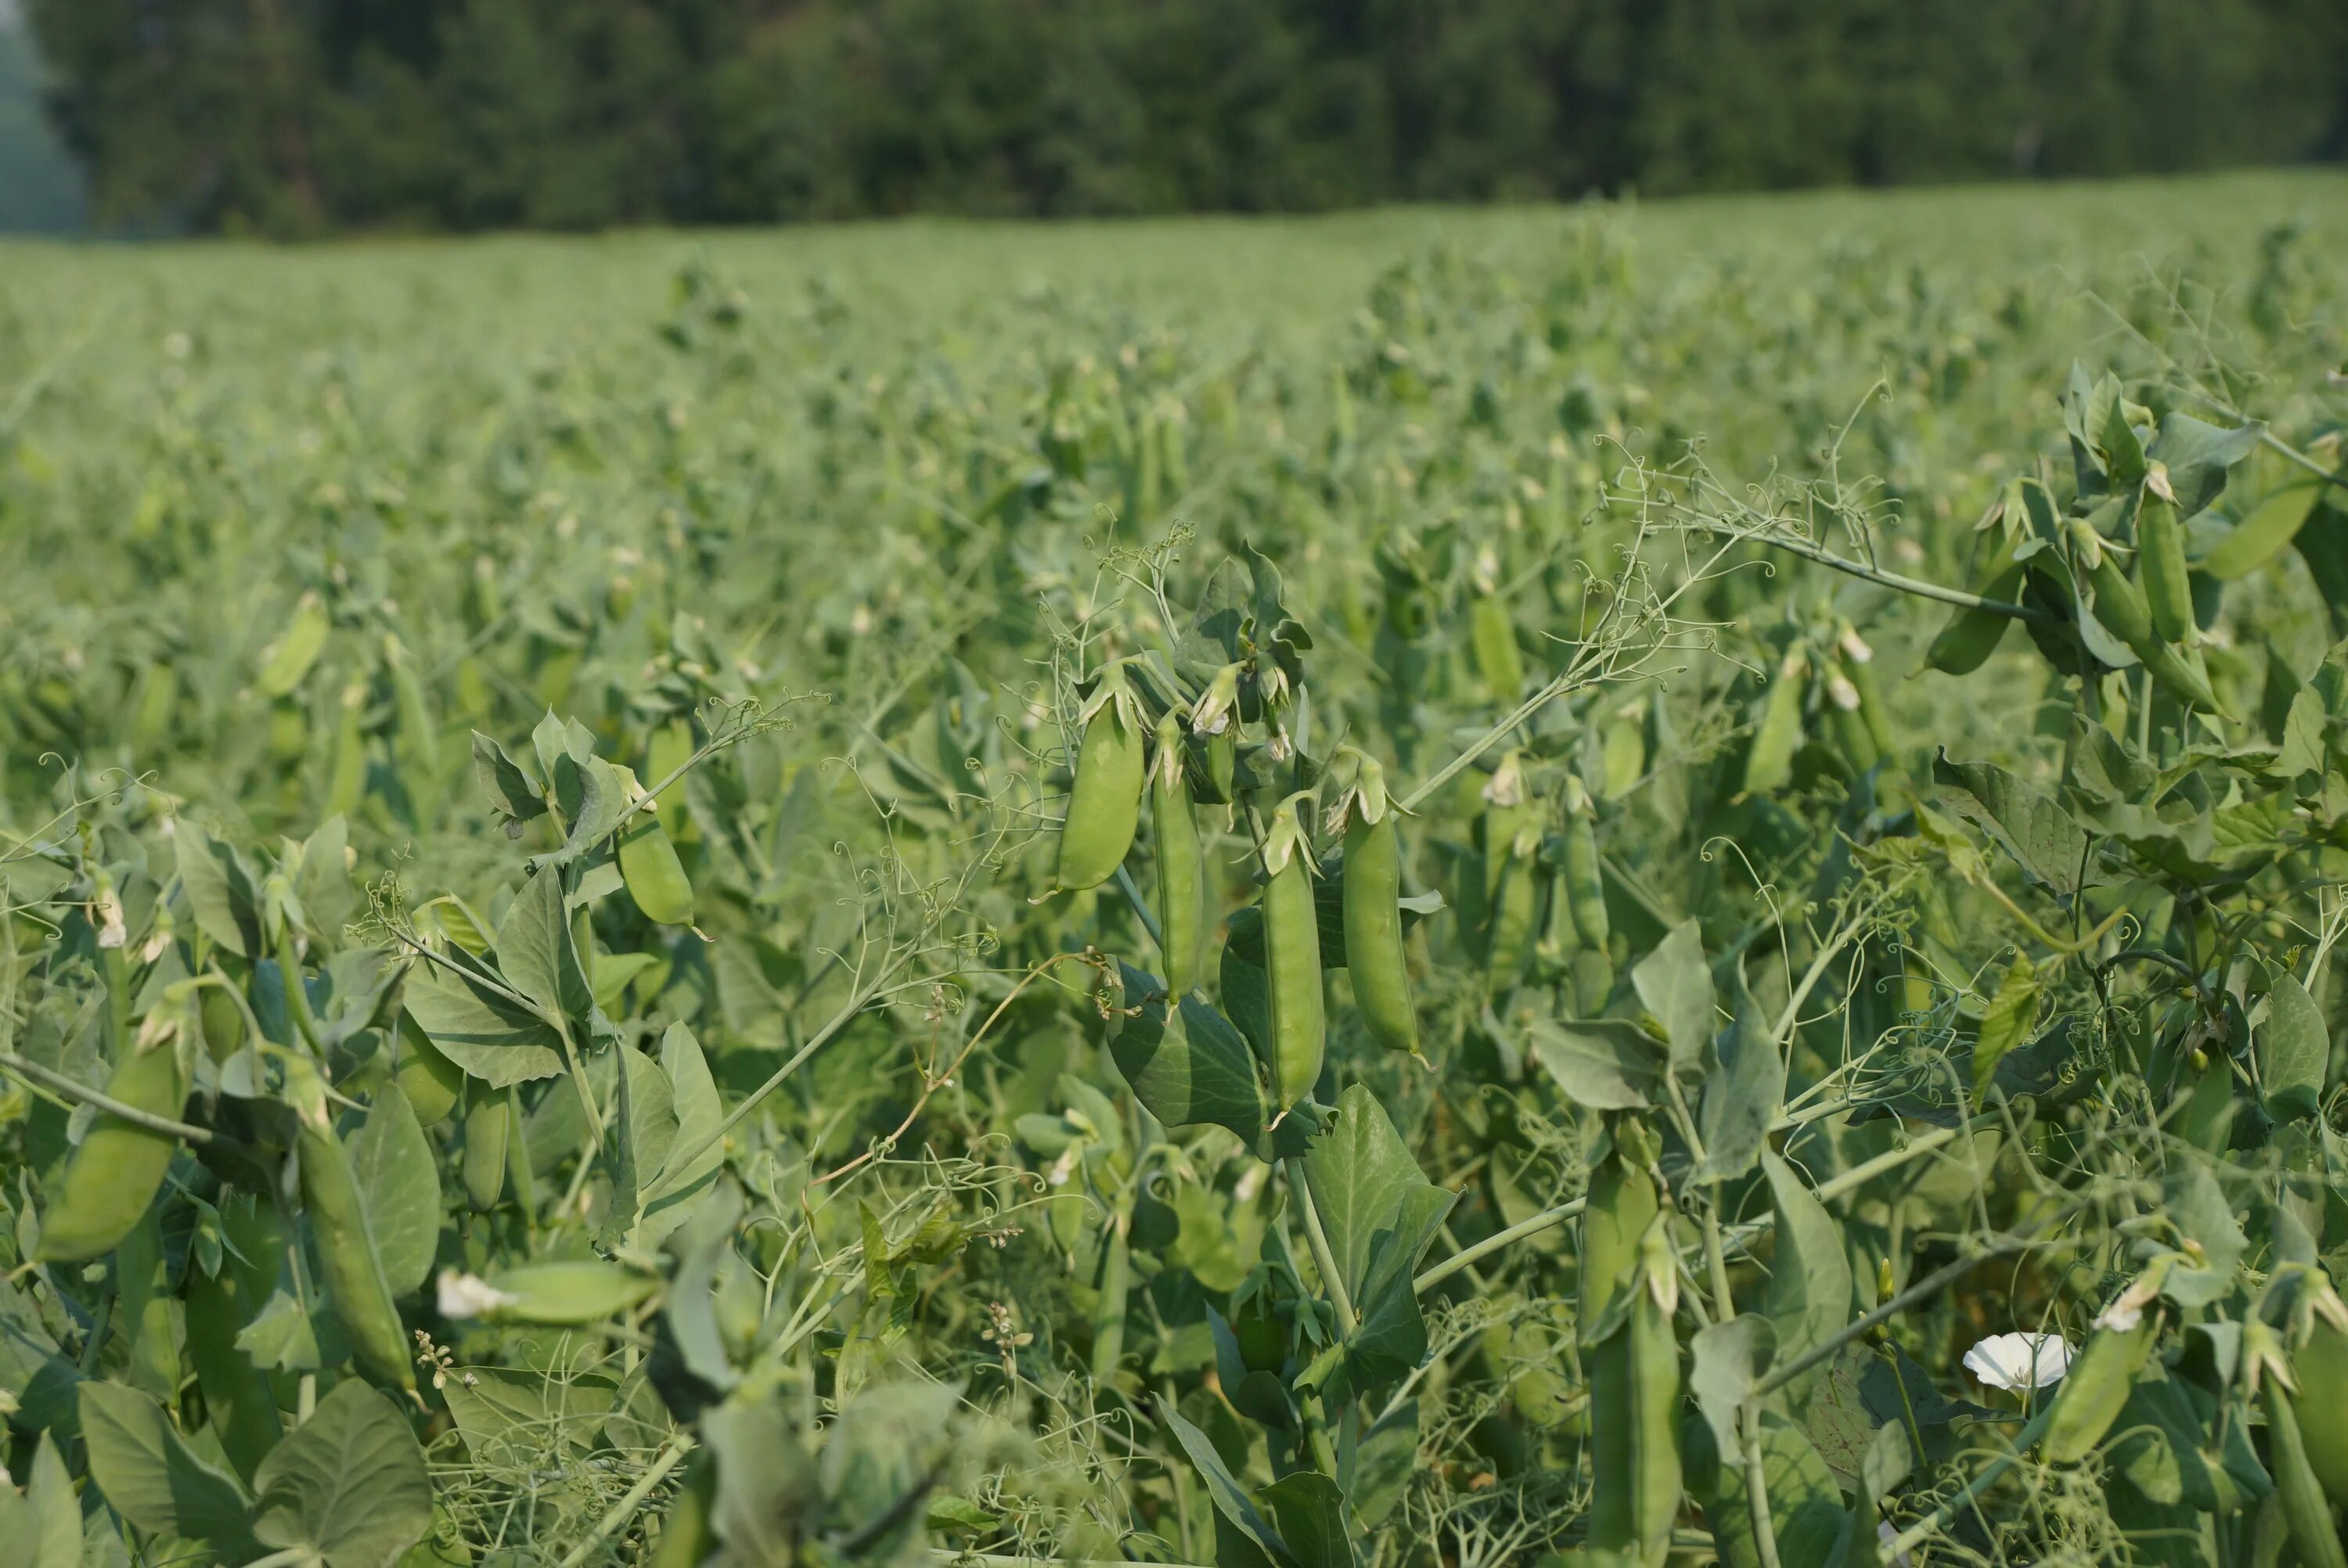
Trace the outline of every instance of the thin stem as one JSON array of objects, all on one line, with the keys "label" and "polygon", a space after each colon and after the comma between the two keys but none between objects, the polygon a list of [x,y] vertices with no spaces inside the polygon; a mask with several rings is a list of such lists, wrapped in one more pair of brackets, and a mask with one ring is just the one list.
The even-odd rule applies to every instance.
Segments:
[{"label": "thin stem", "polygon": [[1283,1162],[1283,1169],[1303,1220],[1308,1244],[1334,1306],[1341,1335],[1351,1337],[1358,1325],[1350,1296],[1323,1230],[1299,1158],[1290,1157]]},{"label": "thin stem", "polygon": [[1798,538],[1768,531],[1747,531],[1700,518],[1688,523],[1689,528],[1763,544],[1787,551],[1854,577],[1916,596],[1963,608],[1980,610],[2013,619],[2059,625],[2059,618],[2036,608],[1988,598],[1872,567],[1840,556]]},{"label": "thin stem", "polygon": [[1884,1544],[1879,1554],[1880,1561],[1896,1562],[1931,1538],[1978,1495],[2016,1462],[2043,1434],[2057,1404],[2050,1399],[2024,1427],[2009,1450],[1993,1458],[1971,1481],[1940,1504],[1930,1515]]},{"label": "thin stem", "polygon": [[2005,1238],[1980,1252],[1969,1254],[1921,1278],[1795,1359],[1773,1368],[1757,1386],[1756,1392],[1765,1396],[1793,1381],[1806,1372],[1838,1354],[1845,1345],[1940,1291],[1981,1263],[2024,1250],[2036,1244],[2035,1236]]},{"label": "thin stem", "polygon": [[133,1107],[12,1052],[0,1050],[0,1069],[17,1074],[34,1083],[93,1106],[122,1121],[195,1143],[207,1144],[217,1142],[217,1135],[211,1131]]},{"label": "thin stem", "polygon": [[2333,484],[2348,487],[2348,474],[2337,469],[2328,469],[2305,454],[2273,436],[2271,429],[2262,429],[2260,437],[2260,443],[2287,460],[2302,467]]}]

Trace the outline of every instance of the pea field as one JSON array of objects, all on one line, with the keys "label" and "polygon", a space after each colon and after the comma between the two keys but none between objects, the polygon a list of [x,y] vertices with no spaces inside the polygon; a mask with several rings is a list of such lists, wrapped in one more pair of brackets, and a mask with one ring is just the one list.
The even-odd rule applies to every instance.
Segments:
[{"label": "pea field", "polygon": [[0,248],[0,1558],[22,1568],[822,1568],[1124,1562],[1246,1568],[1851,1568],[1928,1564],[2348,1568],[2348,177],[2308,171],[2109,184],[1063,226],[929,223],[570,239]]}]

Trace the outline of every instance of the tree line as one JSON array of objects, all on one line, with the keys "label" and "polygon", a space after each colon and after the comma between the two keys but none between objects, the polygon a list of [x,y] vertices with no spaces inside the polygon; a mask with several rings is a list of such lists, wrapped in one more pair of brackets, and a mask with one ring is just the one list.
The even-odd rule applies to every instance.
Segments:
[{"label": "tree line", "polygon": [[2348,8],[2332,0],[28,0],[50,76],[49,112],[89,168],[99,216],[118,226],[266,232],[782,221],[928,211],[1028,216],[1316,210],[1394,200],[1456,201],[2154,171],[2339,156],[2348,148]]}]

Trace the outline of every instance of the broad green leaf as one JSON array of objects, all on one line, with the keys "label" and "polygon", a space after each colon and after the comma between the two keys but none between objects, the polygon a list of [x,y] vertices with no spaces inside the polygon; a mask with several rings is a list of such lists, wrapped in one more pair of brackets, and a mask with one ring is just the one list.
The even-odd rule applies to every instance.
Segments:
[{"label": "broad green leaf", "polygon": [[2087,846],[2086,835],[2057,803],[2003,769],[1987,763],[1952,764],[1943,748],[1936,755],[1933,770],[1934,782],[1943,786],[1941,802],[1945,809],[1982,828],[2019,864],[2027,878],[2066,901],[2077,891]]},{"label": "broad green leaf", "polygon": [[1688,1386],[1713,1432],[1723,1467],[1742,1467],[1737,1431],[1737,1414],[1770,1365],[1776,1349],[1775,1329],[1768,1317],[1748,1313],[1699,1330],[1691,1341],[1692,1365]]},{"label": "broad green leaf", "polygon": [[2025,952],[2017,952],[1983,1018],[1977,1038],[1972,1059],[1973,1091],[1977,1099],[1986,1091],[2001,1061],[2025,1038],[2034,1020],[2043,986],[2034,965]]},{"label": "broad green leaf", "polygon": [[1300,1568],[1353,1568],[1355,1560],[1352,1543],[1353,1532],[1345,1515],[1345,1497],[1333,1478],[1310,1471],[1295,1471],[1257,1493],[1258,1501],[1272,1512],[1282,1537]]},{"label": "broad green leaf", "polygon": [[28,1568],[85,1568],[83,1509],[70,1474],[48,1430],[40,1434],[24,1496],[31,1534],[21,1542],[29,1548]]},{"label": "broad green leaf", "polygon": [[433,1151],[407,1099],[396,1083],[378,1090],[364,1123],[349,1143],[349,1156],[368,1229],[374,1240],[387,1284],[395,1296],[408,1296],[419,1290],[429,1275],[438,1246],[441,1218],[441,1192]]},{"label": "broad green leaf", "polygon": [[473,765],[478,783],[491,807],[509,820],[509,832],[519,837],[521,824],[546,813],[548,809],[537,784],[496,741],[476,730],[472,733]]},{"label": "broad green leaf", "polygon": [[699,1190],[722,1165],[725,1152],[718,1136],[725,1111],[698,1041],[690,1028],[680,1022],[671,1024],[661,1040],[661,1064],[671,1087],[676,1125],[664,1160],[646,1193],[643,1245],[652,1246],[683,1218],[683,1200]]},{"label": "broad green leaf", "polygon": [[252,1532],[265,1545],[305,1549],[315,1553],[328,1568],[388,1568],[431,1528],[433,1494],[424,1456],[407,1419],[386,1395],[355,1379],[345,1379],[320,1399],[309,1419],[288,1435],[263,1462],[254,1479],[258,1496]]},{"label": "broad green leaf", "polygon": [[545,1021],[489,988],[486,969],[479,979],[458,960],[453,966],[425,960],[411,967],[404,984],[403,1001],[408,1014],[443,1054],[470,1075],[496,1089],[559,1074],[565,1069],[557,1034]]},{"label": "broad green leaf", "polygon": [[1303,1159],[1305,1180],[1339,1273],[1343,1277],[1360,1323],[1345,1346],[1349,1373],[1355,1390],[1366,1391],[1411,1370],[1426,1352],[1426,1328],[1412,1286],[1412,1274],[1457,1195],[1426,1179],[1375,1095],[1357,1083],[1347,1090],[1311,1142]]},{"label": "broad green leaf", "polygon": [[1169,1128],[1210,1123],[1226,1127],[1253,1147],[1262,1135],[1268,1113],[1252,1055],[1238,1030],[1201,998],[1189,997],[1169,1011],[1162,980],[1120,963],[1120,975],[1127,1006],[1139,1006],[1139,1013],[1114,1020],[1110,1030],[1110,1051],[1119,1070],[1143,1105]]},{"label": "broad green leaf", "polygon": [[2214,502],[2224,489],[2229,470],[2256,449],[2266,426],[2254,423],[2230,429],[2216,426],[2179,412],[2166,415],[2147,456],[2166,466],[2179,518],[2189,518]]},{"label": "broad green leaf", "polygon": [[616,768],[591,754],[578,760],[566,756],[556,761],[553,776],[557,796],[570,816],[570,830],[560,850],[532,858],[530,866],[540,874],[574,863],[598,848],[615,833],[627,815],[627,791]]},{"label": "broad green leaf", "polygon": [[1420,1423],[1417,1401],[1406,1399],[1395,1409],[1380,1418],[1363,1436],[1355,1449],[1347,1484],[1347,1496],[1365,1525],[1375,1530],[1393,1512],[1417,1465]]},{"label": "broad green leaf", "polygon": [[717,1463],[717,1491],[712,1512],[714,1530],[726,1549],[724,1560],[752,1564],[787,1564],[800,1561],[801,1515],[816,1502],[816,1466],[805,1450],[791,1416],[779,1399],[731,1401],[712,1410],[705,1420],[705,1435]]},{"label": "broad green leaf", "polygon": [[2331,1049],[2322,1013],[2298,979],[2287,969],[2278,969],[2270,994],[2268,1017],[2255,1037],[2261,1091],[2269,1110],[2281,1120],[2314,1114],[2324,1086]]},{"label": "broad green leaf", "polygon": [[314,931],[337,930],[346,919],[353,904],[351,871],[349,862],[347,820],[338,813],[321,825],[303,845],[295,892]]},{"label": "broad green leaf", "polygon": [[175,827],[176,862],[180,882],[198,926],[218,946],[240,957],[257,958],[263,950],[257,894],[251,872],[232,847],[214,839],[194,823],[181,817]]},{"label": "broad green leaf", "polygon": [[1169,1409],[1163,1412],[1163,1419],[1202,1479],[1214,1509],[1237,1532],[1274,1563],[1291,1568],[1297,1563],[1278,1531],[1262,1515],[1255,1502],[1235,1479],[1207,1436],[1176,1411]]},{"label": "broad green leaf", "polygon": [[1740,968],[1736,977],[1734,1020],[1715,1040],[1718,1069],[1704,1083],[1697,1119],[1706,1157],[1694,1174],[1698,1180],[1729,1180],[1748,1173],[1766,1144],[1767,1132],[1784,1105],[1787,1069],[1760,1004],[1749,994]]},{"label": "broad green leaf", "polygon": [[584,1020],[593,1009],[592,988],[576,948],[560,873],[549,866],[528,877],[499,926],[495,949],[500,975],[513,990],[527,999],[546,1020]]},{"label": "broad green leaf", "polygon": [[147,1395],[122,1384],[89,1380],[79,1387],[81,1428],[91,1473],[111,1506],[141,1530],[159,1534],[191,1536],[216,1543],[224,1554],[236,1557],[251,1544],[245,1491],[234,1477],[205,1462],[188,1448],[161,1406]]},{"label": "broad green leaf", "polygon": [[[1763,1472],[1780,1564],[1824,1564],[1833,1560],[1835,1544],[1850,1516],[1833,1476],[1807,1435],[1798,1427],[1779,1419],[1765,1419],[1761,1438]],[[1753,1534],[1749,1501],[1744,1471],[1723,1467],[1705,1512],[1724,1568],[1759,1568],[1760,1560]],[[1860,1528],[1872,1529],[1873,1511],[1861,1521]]]},{"label": "broad green leaf", "polygon": [[1673,1071],[1689,1071],[1699,1068],[1704,1049],[1716,1029],[1715,993],[1697,922],[1692,918],[1680,922],[1632,971],[1633,986],[1649,1013],[1663,1026]]},{"label": "broad green leaf", "polygon": [[1659,1084],[1660,1070],[1658,1043],[1628,1020],[1576,1020],[1536,1019],[1525,1025],[1527,1042],[1533,1054],[1571,1101],[1594,1110],[1636,1109],[1650,1105]]},{"label": "broad green leaf", "polygon": [[584,1453],[595,1443],[617,1405],[617,1384],[602,1372],[551,1377],[535,1368],[476,1366],[448,1378],[443,1391],[451,1416],[476,1462],[489,1467],[535,1466],[555,1456],[567,1460]]},{"label": "broad green leaf", "polygon": [[291,1293],[281,1287],[272,1294],[250,1320],[235,1336],[234,1346],[262,1368],[294,1371],[313,1370],[324,1365],[314,1323]]},{"label": "broad green leaf", "polygon": [[[1776,1216],[1775,1245],[1765,1309],[1776,1330],[1777,1362],[1792,1362],[1839,1332],[1849,1322],[1853,1277],[1840,1227],[1797,1173],[1776,1153],[1765,1152],[1761,1158]],[[1798,1408],[1823,1370],[1817,1368],[1787,1386],[1787,1392]]]}]

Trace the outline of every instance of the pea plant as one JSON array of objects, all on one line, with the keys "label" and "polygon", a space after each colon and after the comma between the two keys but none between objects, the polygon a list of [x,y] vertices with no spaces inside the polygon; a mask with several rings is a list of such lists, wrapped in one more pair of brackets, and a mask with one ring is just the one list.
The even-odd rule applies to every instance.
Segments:
[{"label": "pea plant", "polygon": [[[1990,1563],[2339,1564],[2348,1483],[2348,1209],[2333,952],[2348,928],[2348,589],[2336,374],[2281,332],[2254,357],[2172,280],[2116,299],[2096,362],[2058,355],[2020,297],[1812,292],[1782,306],[1814,344],[1862,339],[1819,390],[1794,381],[1784,339],[1741,321],[1729,382],[1784,389],[1781,422],[1721,398],[1721,442],[1639,424],[1643,377],[1690,385],[1743,282],[1640,297],[1614,231],[1596,226],[1529,291],[1438,251],[1385,272],[1328,367],[1309,376],[1030,300],[1064,349],[1018,364],[1007,435],[924,359],[868,361],[823,289],[775,332],[704,266],[683,273],[655,337],[665,404],[623,420],[558,365],[535,379],[485,471],[525,451],[652,474],[650,533],[588,553],[593,508],[515,484],[499,495],[561,547],[520,564],[449,495],[416,507],[388,486],[228,674],[142,641],[103,671],[48,623],[10,655],[0,932],[2,1542],[35,1568],[726,1568],[1026,1561],[1291,1568]],[[787,479],[831,489],[839,592],[728,599],[798,544],[759,526]],[[138,547],[191,583],[211,580],[228,479],[181,453]],[[749,455],[771,364],[827,354],[788,461]],[[1910,466],[1937,442],[1959,451],[1937,511]],[[2276,322],[2337,302],[2278,272]]]}]

